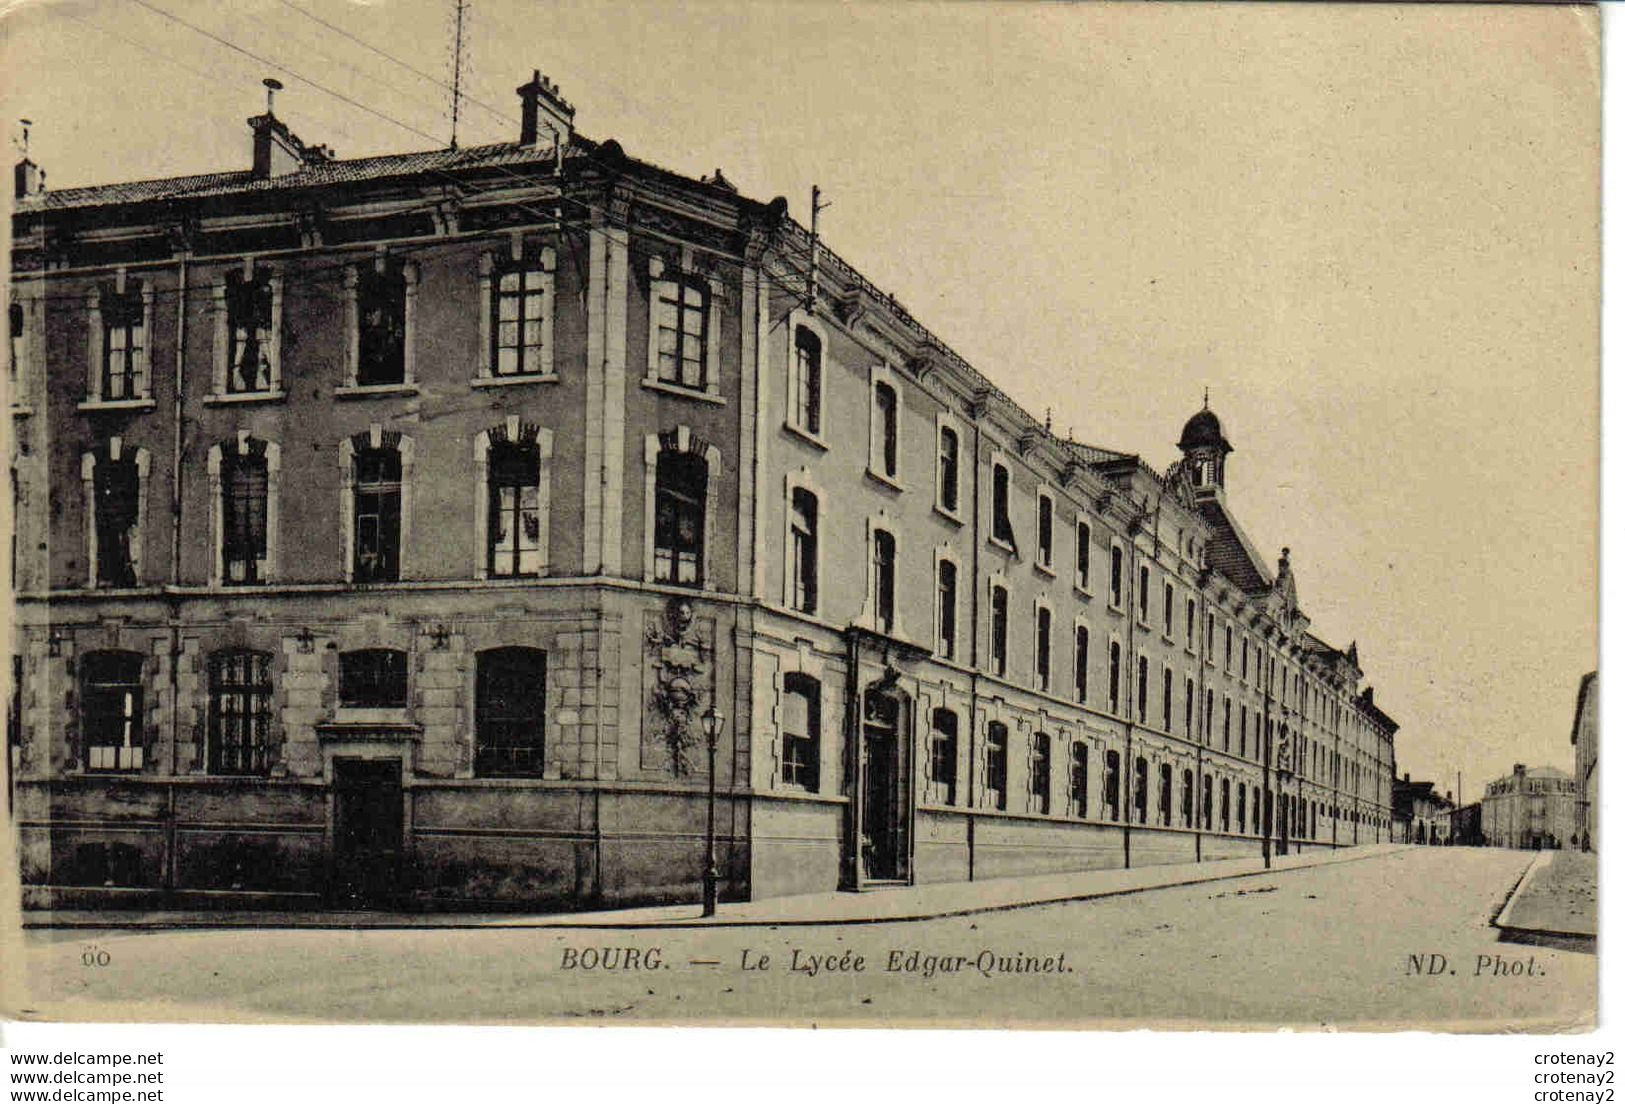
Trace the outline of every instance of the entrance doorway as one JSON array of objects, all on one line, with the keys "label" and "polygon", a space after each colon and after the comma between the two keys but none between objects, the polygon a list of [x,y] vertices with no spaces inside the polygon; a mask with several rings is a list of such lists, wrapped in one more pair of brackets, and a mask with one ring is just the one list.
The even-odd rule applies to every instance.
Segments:
[{"label": "entrance doorway", "polygon": [[335,905],[350,908],[368,908],[390,903],[397,891],[401,866],[404,812],[400,759],[335,759],[335,838],[333,895]]},{"label": "entrance doorway", "polygon": [[864,722],[861,736],[862,810],[860,829],[860,875],[866,881],[902,881],[908,878],[908,773],[903,755],[908,744],[900,725],[901,710],[898,698],[871,690],[864,698]]}]

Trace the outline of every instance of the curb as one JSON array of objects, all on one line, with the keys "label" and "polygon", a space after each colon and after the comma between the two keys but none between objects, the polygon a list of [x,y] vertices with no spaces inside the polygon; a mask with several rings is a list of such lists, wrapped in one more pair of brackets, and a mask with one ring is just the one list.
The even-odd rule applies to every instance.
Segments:
[{"label": "curb", "polygon": [[1501,941],[1550,947],[1556,949],[1595,953],[1598,936],[1597,932],[1579,932],[1553,928],[1533,928],[1504,923],[1517,904],[1537,871],[1551,865],[1555,860],[1555,852],[1548,851],[1540,854],[1532,861],[1502,906],[1491,921],[1491,926],[1499,932]]},{"label": "curb", "polygon": [[1150,885],[1092,891],[1021,901],[879,917],[792,919],[739,919],[575,922],[551,920],[479,923],[457,922],[441,924],[407,923],[350,924],[321,922],[301,923],[271,921],[251,924],[225,924],[199,920],[171,922],[146,921],[122,923],[98,921],[23,921],[22,928],[39,930],[218,931],[249,930],[329,930],[362,931],[460,930],[473,931],[514,930],[687,930],[768,927],[819,927],[921,922],[1104,899],[1273,874],[1285,874],[1394,855],[1403,851],[1383,851],[1288,867],[1219,873],[1209,876]]},{"label": "curb", "polygon": [[1490,922],[1491,926],[1500,929],[1509,928],[1501,922],[1511,911],[1521,898],[1537,869],[1551,864],[1553,852],[1544,851],[1537,854],[1530,862],[1499,909],[1494,913]]}]

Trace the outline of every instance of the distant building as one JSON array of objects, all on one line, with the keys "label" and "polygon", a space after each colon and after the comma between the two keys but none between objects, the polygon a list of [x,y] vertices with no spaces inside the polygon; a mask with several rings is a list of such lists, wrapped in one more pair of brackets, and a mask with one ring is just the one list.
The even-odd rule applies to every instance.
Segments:
[{"label": "distant building", "polygon": [[1484,842],[1482,826],[1482,804],[1477,802],[1454,809],[1450,814],[1450,844],[1457,846],[1482,846]]},{"label": "distant building", "polygon": [[1489,784],[1482,802],[1482,821],[1485,840],[1491,846],[1525,849],[1561,848],[1572,827],[1575,813],[1575,783],[1567,774],[1553,767],[1529,769],[1523,764],[1516,764],[1512,774]]},{"label": "distant building", "polygon": [[1576,792],[1575,799],[1574,826],[1571,843],[1585,850],[1596,850],[1597,836],[1595,816],[1598,784],[1598,697],[1597,672],[1590,672],[1581,679],[1571,733],[1571,743],[1575,749],[1574,779]]},{"label": "distant building", "polygon": [[1452,794],[1439,795],[1430,781],[1412,781],[1408,772],[1403,779],[1394,783],[1394,841],[1435,845],[1447,843],[1451,840],[1451,815],[1455,805]]}]

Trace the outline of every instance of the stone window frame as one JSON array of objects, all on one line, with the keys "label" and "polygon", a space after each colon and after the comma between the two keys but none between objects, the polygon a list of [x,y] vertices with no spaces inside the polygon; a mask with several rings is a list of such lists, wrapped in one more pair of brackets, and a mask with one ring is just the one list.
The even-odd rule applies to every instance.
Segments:
[{"label": "stone window frame", "polygon": [[[1056,538],[1058,512],[1056,506],[1056,497],[1052,488],[1042,482],[1035,490],[1033,564],[1036,569],[1047,576],[1054,577],[1056,573],[1055,564],[1058,542]],[[1048,554],[1046,558],[1043,519],[1046,502],[1049,511]]]},{"label": "stone window frame", "polygon": [[543,246],[535,250],[533,257],[547,278],[544,284],[543,339],[548,367],[544,372],[500,375],[496,372],[493,326],[497,283],[504,270],[523,267],[526,260],[524,236],[516,232],[510,235],[507,255],[499,261],[499,252],[493,249],[482,252],[479,259],[479,328],[480,344],[472,386],[478,388],[536,383],[559,382],[557,349],[554,339],[554,317],[557,312],[557,255],[553,246]]},{"label": "stone window frame", "polygon": [[811,648],[798,645],[797,649],[783,656],[782,661],[771,673],[771,697],[769,701],[768,721],[775,738],[763,742],[770,763],[767,778],[768,788],[788,793],[829,792],[829,786],[839,784],[833,775],[829,756],[824,754],[822,730],[819,736],[818,788],[815,792],[787,786],[783,781],[783,713],[784,679],[789,676],[800,676],[812,680],[818,687],[818,704],[821,728],[828,716],[825,681],[825,663]]},{"label": "stone window frame", "polygon": [[[1054,754],[1055,745],[1062,737],[1035,727],[1027,736],[1027,784],[1024,788],[1027,800],[1027,812],[1033,815],[1050,816],[1053,808]],[[1043,787],[1039,788],[1039,772],[1037,768],[1039,763],[1043,763]]]},{"label": "stone window frame", "polygon": [[[904,490],[903,473],[903,386],[898,374],[882,362],[870,365],[867,410],[868,428],[867,475],[882,484],[896,490]],[[893,471],[887,472],[885,461],[886,433],[880,411],[878,396],[882,385],[889,389],[894,398],[893,416],[891,422],[891,433],[895,464]]]},{"label": "stone window frame", "polygon": [[[1002,450],[995,447],[989,450],[988,461],[989,466],[987,515],[988,521],[988,543],[1010,555],[1019,558],[1019,548],[1015,540],[1016,529],[1013,518],[1014,483],[1012,466]],[[1005,485],[1003,521],[1009,532],[1009,539],[999,535],[1000,515],[996,490],[1000,468],[1005,472]]]},{"label": "stone window frame", "polygon": [[[233,439],[235,453],[242,454],[251,438],[264,442],[267,479],[266,502],[266,551],[257,580],[252,585],[265,585],[276,580],[278,560],[281,453],[279,444],[266,438],[254,438],[247,430],[240,430]],[[209,450],[207,461],[210,509],[211,557],[209,584],[212,588],[236,589],[235,585],[226,583],[224,576],[224,490],[223,473],[224,451],[222,443],[216,442]]]},{"label": "stone window frame", "polygon": [[657,465],[661,452],[666,450],[662,440],[669,435],[675,447],[669,451],[694,453],[701,456],[708,470],[701,554],[700,591],[715,591],[717,524],[720,490],[723,476],[721,450],[697,434],[687,425],[679,424],[666,433],[645,434],[644,443],[645,478],[644,488],[643,581],[656,584],[655,561],[656,488]]},{"label": "stone window frame", "polygon": [[[83,490],[85,545],[87,556],[87,588],[94,589],[99,586],[99,539],[96,514],[95,475],[98,459],[98,450],[93,448],[84,452],[81,459],[81,477]],[[130,542],[131,569],[137,586],[143,581],[144,539],[146,530],[149,493],[150,454],[146,449],[138,446],[133,449],[132,457],[137,471],[137,494],[136,517]],[[115,435],[107,440],[105,450],[109,461],[119,462],[127,451],[121,437]]]},{"label": "stone window frame", "polygon": [[[953,662],[958,660],[960,655],[959,640],[966,620],[962,615],[961,607],[966,590],[964,586],[965,572],[960,557],[950,542],[945,542],[936,548],[933,563],[932,593],[933,627],[932,648],[937,657]],[[951,650],[945,655],[941,648],[943,633],[941,606],[941,568],[944,563],[950,564],[955,570],[953,601],[954,611],[954,630]]]},{"label": "stone window frame", "polygon": [[[399,383],[363,384],[359,381],[361,324],[360,317],[361,265],[352,263],[344,267],[344,382],[333,391],[338,397],[392,394],[412,394],[417,392],[415,345],[417,303],[420,271],[417,261],[401,261],[404,292],[402,352],[402,379]],[[380,274],[392,258],[386,249],[378,248],[370,262]]]},{"label": "stone window frame", "polygon": [[[356,484],[355,465],[358,438],[366,440],[368,449],[384,449],[386,433],[396,436],[393,444],[400,457],[401,471],[400,530],[398,537],[398,569],[396,583],[409,580],[411,526],[413,513],[413,476],[415,445],[411,436],[397,431],[386,431],[381,423],[373,422],[366,431],[341,438],[337,451],[340,474],[340,521],[341,577],[346,585],[354,582]],[[363,584],[369,586],[392,585],[388,580]]]},{"label": "stone window frame", "polygon": [[[696,264],[694,250],[684,246],[676,265],[677,280],[666,274],[672,258],[657,255],[649,256],[648,313],[648,333],[645,374],[640,384],[646,388],[691,399],[722,404],[720,355],[722,343],[723,305],[727,295],[723,280],[714,272],[704,271]],[[703,353],[705,377],[702,388],[693,388],[660,379],[659,352],[659,302],[663,288],[678,286],[685,282],[703,283],[706,290],[706,338]]]},{"label": "stone window frame", "polygon": [[[777,689],[779,698],[775,712],[775,730],[777,737],[775,744],[773,788],[794,792],[816,794],[823,791],[825,688],[819,675],[803,670],[779,672]],[[789,697],[798,692],[790,686],[792,679],[811,690],[805,695],[809,703],[809,733],[794,736],[811,745],[811,785],[796,784],[784,779],[784,751],[786,739],[793,737],[786,727],[786,705]]]},{"label": "stone window frame", "polygon": [[287,394],[283,387],[282,343],[284,295],[284,276],[281,266],[273,262],[261,262],[253,254],[243,256],[241,272],[244,279],[252,279],[263,272],[269,281],[271,296],[269,371],[268,388],[251,392],[233,392],[228,389],[230,337],[230,322],[227,295],[229,270],[221,270],[210,286],[210,305],[214,314],[211,392],[203,400],[206,405],[271,401],[285,399]]},{"label": "stone window frame", "polygon": [[[965,524],[964,512],[965,504],[966,437],[962,424],[947,411],[939,411],[935,419],[934,480],[935,486],[934,509],[941,516],[957,525]],[[946,487],[942,472],[942,442],[945,433],[952,433],[956,448],[954,468],[954,504],[951,509],[945,499]]]},{"label": "stone window frame", "polygon": [[[500,579],[546,577],[551,567],[550,542],[551,482],[554,437],[550,429],[525,422],[516,415],[509,415],[501,427],[507,441],[534,442],[537,448],[539,463],[537,498],[539,533],[538,548],[540,563],[536,576],[494,576]],[[489,522],[490,498],[490,453],[496,426],[477,433],[473,439],[474,459],[474,500],[475,580],[491,579]],[[403,499],[403,531],[405,523]],[[403,457],[403,482],[405,474]]]},{"label": "stone window frame", "polygon": [[[1090,622],[1081,614],[1074,615],[1072,637],[1072,682],[1073,700],[1080,704],[1088,703],[1089,665],[1089,653],[1092,643]],[[1082,631],[1083,649],[1078,649],[1079,635]],[[1078,677],[1080,670],[1083,676],[1081,686]]]},{"label": "stone window frame", "polygon": [[[827,420],[825,399],[828,394],[829,335],[822,321],[800,308],[791,311],[786,328],[785,416],[784,425],[785,430],[826,451],[829,447],[823,431]],[[817,428],[804,424],[799,416],[798,330],[805,329],[818,343],[819,349],[817,419]]]},{"label": "stone window frame", "polygon": [[[926,712],[926,732],[922,794],[925,803],[953,808],[963,791],[960,784],[959,755],[961,748],[960,734],[964,727],[964,719],[960,712],[944,701],[930,707]],[[936,723],[940,713],[953,719],[952,733],[945,733]],[[946,763],[949,774],[947,780],[936,777],[936,767],[939,761]],[[948,744],[948,754],[938,756],[937,751],[939,744]]]},{"label": "stone window frame", "polygon": [[121,266],[115,270],[114,289],[117,296],[124,297],[136,294],[140,295],[143,341],[139,357],[135,358],[135,374],[140,384],[136,394],[122,399],[103,399],[103,359],[106,351],[106,327],[103,315],[103,287],[98,283],[86,296],[88,358],[85,397],[78,405],[79,410],[151,410],[156,406],[153,394],[152,353],[156,291],[151,280],[135,280],[137,288],[132,291],[125,267]]},{"label": "stone window frame", "polygon": [[[988,589],[989,615],[987,619],[987,646],[986,666],[989,673],[995,678],[1008,679],[1010,666],[1009,648],[1011,611],[1011,587],[1008,579],[1001,570],[988,573],[986,585]],[[997,622],[994,614],[995,604],[994,599],[995,593],[1002,590],[1004,597],[1004,619],[1002,649],[995,633]]]},{"label": "stone window frame", "polygon": [[[899,599],[903,573],[900,568],[904,547],[899,524],[884,508],[866,517],[864,549],[865,559],[865,587],[863,605],[859,616],[858,623],[876,633],[898,639],[907,639],[903,623],[903,606]],[[876,558],[878,533],[886,533],[892,540],[892,570],[890,599],[891,621],[889,628],[881,628],[878,604],[879,594]]]},{"label": "stone window frame", "polygon": [[[1035,689],[1042,693],[1048,694],[1053,692],[1055,669],[1054,659],[1055,647],[1055,612],[1053,604],[1045,597],[1036,597],[1033,602],[1033,666],[1032,670]],[[1040,649],[1040,624],[1045,618],[1047,614],[1048,639],[1046,648]]]},{"label": "stone window frame", "polygon": [[1075,590],[1087,597],[1092,597],[1091,578],[1094,562],[1092,539],[1094,534],[1094,527],[1090,520],[1080,511],[1074,522],[1074,537],[1076,542],[1073,560],[1073,582]]},{"label": "stone window frame", "polygon": [[[788,473],[785,477],[783,547],[783,576],[782,597],[784,608],[808,616],[818,616],[826,594],[824,582],[826,554],[825,525],[829,495],[806,466]],[[811,610],[803,609],[795,601],[795,586],[797,567],[795,561],[793,533],[794,497],[797,490],[806,492],[813,497],[817,510],[815,521],[813,587],[814,599]]]}]

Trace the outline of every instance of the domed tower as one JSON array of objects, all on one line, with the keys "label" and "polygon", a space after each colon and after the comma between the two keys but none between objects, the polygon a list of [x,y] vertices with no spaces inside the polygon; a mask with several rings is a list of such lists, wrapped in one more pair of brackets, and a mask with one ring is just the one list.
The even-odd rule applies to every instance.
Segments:
[{"label": "domed tower", "polygon": [[1205,394],[1203,408],[1185,423],[1178,445],[1190,466],[1193,483],[1198,490],[1209,489],[1222,491],[1225,482],[1224,471],[1226,455],[1233,450],[1225,435],[1218,417],[1209,409]]}]

